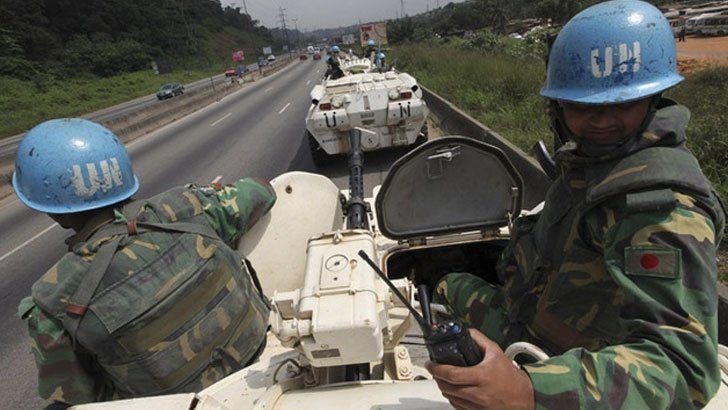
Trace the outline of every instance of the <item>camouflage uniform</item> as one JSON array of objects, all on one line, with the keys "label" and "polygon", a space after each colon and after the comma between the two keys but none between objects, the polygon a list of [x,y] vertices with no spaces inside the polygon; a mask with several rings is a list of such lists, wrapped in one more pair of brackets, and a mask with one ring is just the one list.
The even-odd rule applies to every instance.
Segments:
[{"label": "camouflage uniform", "polygon": [[[115,219],[92,218],[70,241],[70,251],[33,286],[32,295],[21,302],[18,314],[28,322],[32,347],[39,373],[39,394],[44,399],[73,404],[159,394],[198,391],[256,359],[265,342],[269,309],[253,283],[235,248],[237,240],[270,209],[275,201],[275,193],[268,183],[245,178],[227,187],[199,187],[191,185],[170,190],[145,201],[134,202],[114,211]],[[74,314],[72,300],[80,289],[88,285],[94,262],[114,238],[121,238],[102,274],[86,310],[77,317],[78,329],[69,328],[69,320]]]},{"label": "camouflage uniform", "polygon": [[524,365],[533,383],[537,409],[576,408],[645,409],[703,407],[717,390],[720,379],[717,358],[717,331],[716,250],[724,229],[724,213],[720,203],[685,144],[684,132],[690,115],[686,107],[671,105],[659,109],[640,139],[634,139],[599,159],[580,156],[571,142],[555,155],[563,173],[550,187],[542,213],[518,219],[512,232],[512,237],[497,266],[503,287],[495,287],[469,274],[450,274],[440,281],[435,298],[445,304],[459,317],[503,346],[522,339],[544,348],[553,357],[543,362]]}]

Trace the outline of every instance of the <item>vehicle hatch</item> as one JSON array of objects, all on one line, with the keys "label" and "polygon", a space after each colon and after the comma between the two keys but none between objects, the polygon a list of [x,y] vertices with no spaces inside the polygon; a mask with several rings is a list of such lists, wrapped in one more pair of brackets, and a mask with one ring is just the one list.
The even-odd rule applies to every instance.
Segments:
[{"label": "vehicle hatch", "polygon": [[375,203],[378,226],[382,233],[390,239],[414,241],[420,241],[427,237],[458,233],[490,230],[505,227],[520,213],[523,184],[521,176],[503,152],[498,148],[471,138],[452,136],[435,139],[411,151],[393,164],[377,195]]}]

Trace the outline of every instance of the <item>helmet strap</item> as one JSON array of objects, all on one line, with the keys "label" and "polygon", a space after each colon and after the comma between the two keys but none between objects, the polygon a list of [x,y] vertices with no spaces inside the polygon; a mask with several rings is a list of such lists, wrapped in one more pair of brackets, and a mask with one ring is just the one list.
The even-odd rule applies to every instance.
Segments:
[{"label": "helmet strap", "polygon": [[606,145],[602,144],[592,144],[572,132],[566,125],[563,110],[557,100],[548,100],[548,110],[550,121],[550,128],[555,137],[554,143],[556,150],[568,141],[574,141],[577,145],[579,152],[587,156],[594,157],[602,156],[627,143],[639,139],[644,131],[654,118],[660,102],[662,98],[662,92],[648,97],[650,99],[648,111],[642,122],[635,133],[624,138],[619,143]]}]

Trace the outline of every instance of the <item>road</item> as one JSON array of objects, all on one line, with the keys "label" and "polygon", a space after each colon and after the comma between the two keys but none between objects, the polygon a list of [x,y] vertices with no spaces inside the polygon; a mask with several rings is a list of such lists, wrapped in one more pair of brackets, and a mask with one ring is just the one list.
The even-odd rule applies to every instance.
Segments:
[{"label": "road", "polygon": [[[190,182],[205,183],[222,174],[224,182],[247,176],[257,176],[268,179],[290,170],[317,172],[329,175],[339,187],[345,187],[348,182],[344,158],[335,158],[331,164],[320,170],[313,165],[304,131],[304,117],[310,103],[309,91],[322,75],[325,67],[321,61],[297,61],[273,75],[247,85],[240,90],[211,105],[131,143],[128,147],[141,187],[137,197],[151,196],[173,186]],[[64,254],[63,240],[72,233],[62,229],[45,215],[30,211],[12,196],[0,201],[0,231],[3,239],[0,243],[0,330],[0,363],[4,381],[0,386],[1,408],[34,409],[42,407],[43,403],[37,396],[36,370],[29,346],[25,324],[17,318],[17,305],[22,298],[29,294],[32,284]],[[389,166],[404,151],[397,150],[366,155],[364,180],[367,191],[380,182]]]}]

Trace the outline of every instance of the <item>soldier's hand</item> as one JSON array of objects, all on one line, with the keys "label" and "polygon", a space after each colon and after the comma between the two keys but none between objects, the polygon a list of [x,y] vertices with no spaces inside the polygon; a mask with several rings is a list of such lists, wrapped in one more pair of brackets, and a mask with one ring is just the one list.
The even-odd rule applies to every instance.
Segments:
[{"label": "soldier's hand", "polygon": [[426,367],[435,379],[443,395],[457,409],[535,409],[533,387],[527,373],[514,366],[497,344],[475,329],[470,329],[472,339],[484,353],[484,359],[479,364],[469,367],[461,367],[427,362]]}]

